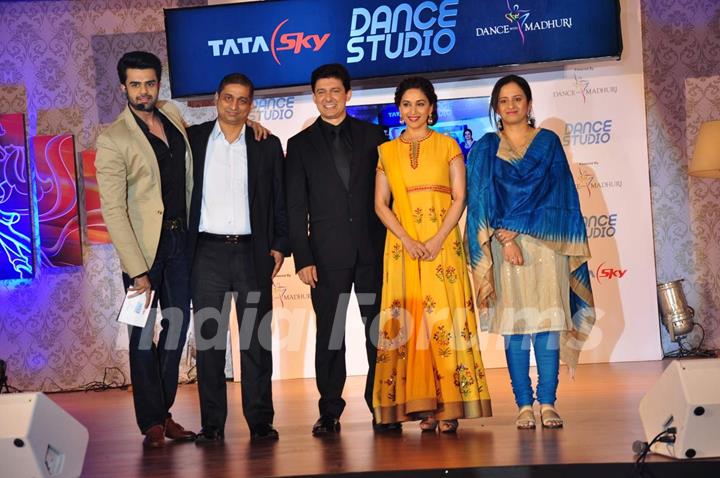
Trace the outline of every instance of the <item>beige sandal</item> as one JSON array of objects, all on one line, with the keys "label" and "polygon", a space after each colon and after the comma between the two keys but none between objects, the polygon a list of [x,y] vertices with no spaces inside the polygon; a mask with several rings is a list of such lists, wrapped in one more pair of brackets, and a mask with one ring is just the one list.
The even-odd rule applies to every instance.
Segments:
[{"label": "beige sandal", "polygon": [[457,418],[452,420],[441,420],[439,423],[439,429],[440,433],[456,433],[459,424]]},{"label": "beige sandal", "polygon": [[535,429],[536,427],[535,417],[532,406],[525,406],[520,409],[518,415],[515,422],[517,429]]},{"label": "beige sandal", "polygon": [[423,432],[433,432],[438,426],[438,422],[433,416],[429,416],[422,419],[419,424],[420,428]]},{"label": "beige sandal", "polygon": [[550,429],[563,428],[564,422],[553,405],[541,405],[541,422],[543,427]]}]

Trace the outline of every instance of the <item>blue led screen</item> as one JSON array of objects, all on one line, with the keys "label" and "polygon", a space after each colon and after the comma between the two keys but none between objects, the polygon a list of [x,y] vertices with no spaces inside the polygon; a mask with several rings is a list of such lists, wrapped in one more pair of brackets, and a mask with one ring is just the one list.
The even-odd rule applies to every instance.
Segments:
[{"label": "blue led screen", "polygon": [[332,0],[276,0],[269,1],[164,10],[172,96],[181,97],[212,94],[224,74],[236,71],[246,73],[259,89],[274,89],[307,84],[312,70],[323,63],[343,63],[357,80],[430,72],[442,72],[593,58],[618,58],[622,50],[619,1],[615,0],[412,0],[405,1],[369,0],[351,2]]},{"label": "blue led screen", "polygon": [[[471,147],[484,133],[494,131],[488,116],[489,97],[477,97],[473,98],[438,100],[438,122],[431,127],[436,131],[452,137],[458,142],[465,156]],[[401,124],[398,109],[394,104],[377,104],[371,105],[348,106],[347,111],[353,117],[381,125],[389,139],[397,138],[405,127]]]}]

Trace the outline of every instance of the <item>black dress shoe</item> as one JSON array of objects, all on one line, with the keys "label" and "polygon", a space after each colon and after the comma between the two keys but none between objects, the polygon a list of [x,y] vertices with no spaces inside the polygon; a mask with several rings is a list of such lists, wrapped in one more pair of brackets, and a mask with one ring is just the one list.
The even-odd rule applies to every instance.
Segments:
[{"label": "black dress shoe", "polygon": [[224,434],[218,430],[214,429],[203,429],[197,436],[195,442],[197,445],[201,445],[218,443],[222,443],[224,439]]},{"label": "black dress shoe", "polygon": [[313,436],[325,436],[335,434],[340,432],[341,426],[338,418],[326,416],[322,416],[314,423],[312,431]]},{"label": "black dress shoe", "polygon": [[373,419],[372,424],[374,432],[379,433],[391,432],[396,431],[402,431],[402,422],[397,422],[384,424],[380,424],[376,423],[375,419]]},{"label": "black dress shoe", "polygon": [[254,426],[250,427],[251,435],[251,441],[273,441],[279,439],[279,435],[277,431],[272,424],[261,424]]}]

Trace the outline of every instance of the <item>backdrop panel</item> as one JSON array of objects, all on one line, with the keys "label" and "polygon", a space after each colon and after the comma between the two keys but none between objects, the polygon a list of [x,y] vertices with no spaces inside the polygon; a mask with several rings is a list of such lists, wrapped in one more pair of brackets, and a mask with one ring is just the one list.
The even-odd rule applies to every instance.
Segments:
[{"label": "backdrop panel", "polygon": [[17,279],[27,279],[33,277],[34,269],[32,231],[32,221],[30,205],[30,191],[28,163],[26,153],[26,139],[23,114],[0,114],[0,280]]},{"label": "backdrop panel", "polygon": [[[581,363],[653,360],[661,357],[656,298],[646,133],[640,13],[636,2],[629,2],[634,7],[622,9],[622,19],[625,47],[622,60],[615,62],[590,62],[539,73],[524,74],[533,87],[534,109],[539,125],[555,131],[562,140],[578,189],[590,239],[592,280],[598,315],[597,324],[581,356]],[[308,289],[296,277],[292,262],[288,260],[275,281],[275,378],[313,376],[314,324]],[[252,117],[261,121],[285,142],[290,137],[316,120],[317,111],[309,95],[257,99]],[[364,374],[367,368],[362,341],[362,324],[356,304],[352,299],[347,325],[348,373]],[[436,83],[439,98],[446,104],[448,99],[488,97],[496,78]],[[372,121],[377,105],[391,103],[394,89],[354,90],[350,110],[356,115]],[[480,340],[486,367],[505,367],[502,338],[481,333]],[[190,123],[214,117],[214,107],[184,109]],[[471,117],[487,126],[487,103],[475,107]],[[503,41],[514,42],[516,38],[507,35]]]},{"label": "backdrop panel", "polygon": [[86,239],[89,244],[110,244],[111,242],[102,214],[101,209],[99,190],[97,184],[95,162],[96,150],[86,150],[81,152],[82,169],[84,193],[84,205],[86,213]]},{"label": "backdrop panel", "polygon": [[82,258],[76,173],[74,139],[72,135],[59,135],[55,136],[37,136],[32,138],[33,157],[36,171],[36,189],[40,229],[41,251],[41,261],[44,266],[58,267],[82,265]]}]

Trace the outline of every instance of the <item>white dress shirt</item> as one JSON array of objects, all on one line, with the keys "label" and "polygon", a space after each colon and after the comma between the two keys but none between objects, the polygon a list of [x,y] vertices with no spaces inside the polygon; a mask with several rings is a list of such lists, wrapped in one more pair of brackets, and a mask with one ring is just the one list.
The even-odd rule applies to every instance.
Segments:
[{"label": "white dress shirt", "polygon": [[216,121],[209,138],[205,158],[203,187],[199,231],[214,234],[243,235],[251,233],[248,187],[248,174],[247,151],[245,139],[246,127],[242,128],[240,135],[232,144],[228,142]]}]

